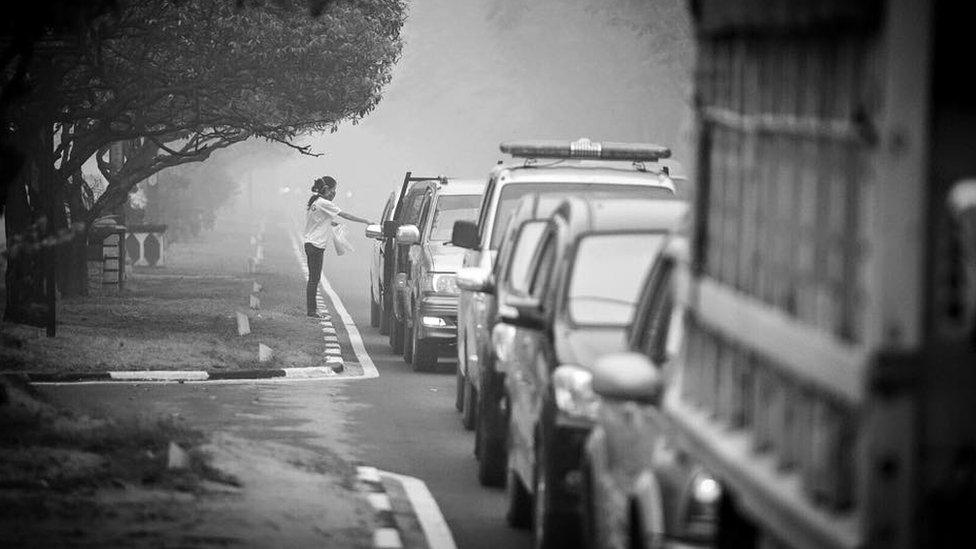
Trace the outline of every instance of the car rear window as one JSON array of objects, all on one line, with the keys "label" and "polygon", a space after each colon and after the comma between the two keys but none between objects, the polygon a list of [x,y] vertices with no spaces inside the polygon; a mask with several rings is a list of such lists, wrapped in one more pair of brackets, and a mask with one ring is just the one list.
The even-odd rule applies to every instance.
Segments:
[{"label": "car rear window", "polygon": [[586,325],[625,326],[630,322],[639,296],[639,290],[655,257],[659,252],[667,234],[663,233],[635,233],[593,234],[582,237],[577,247],[566,297],[567,309],[573,322]]},{"label": "car rear window", "polygon": [[554,209],[567,197],[600,198],[628,198],[677,199],[676,195],[668,188],[651,185],[574,184],[560,183],[519,183],[504,186],[499,196],[490,242],[490,249],[497,250],[504,235],[505,228],[520,199],[528,194],[539,194],[540,198],[535,217],[542,218],[549,217]]},{"label": "car rear window", "polygon": [[438,197],[435,212],[428,239],[430,241],[445,242],[451,239],[454,223],[462,220],[475,222],[477,218],[482,200],[482,195],[453,195]]}]

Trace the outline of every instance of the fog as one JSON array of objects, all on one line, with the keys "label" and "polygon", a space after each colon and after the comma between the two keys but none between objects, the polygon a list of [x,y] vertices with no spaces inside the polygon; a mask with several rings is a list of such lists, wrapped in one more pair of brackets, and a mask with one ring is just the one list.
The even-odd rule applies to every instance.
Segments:
[{"label": "fog", "polygon": [[[343,124],[337,133],[310,137],[305,141],[324,156],[315,158],[277,151],[263,163],[252,156],[240,178],[253,178],[256,204],[276,204],[283,186],[299,193],[290,197],[298,216],[313,178],[327,173],[340,182],[339,203],[349,211],[371,218],[377,217],[388,192],[398,185],[407,169],[419,174],[482,178],[501,156],[497,143],[512,138],[541,138],[651,141],[670,146],[679,162],[687,158],[690,115],[690,68],[693,55],[685,3],[679,0],[454,0],[418,0],[411,3],[409,17],[404,27],[404,51],[380,105],[358,125]],[[648,4],[657,4],[659,16],[649,13]]]}]

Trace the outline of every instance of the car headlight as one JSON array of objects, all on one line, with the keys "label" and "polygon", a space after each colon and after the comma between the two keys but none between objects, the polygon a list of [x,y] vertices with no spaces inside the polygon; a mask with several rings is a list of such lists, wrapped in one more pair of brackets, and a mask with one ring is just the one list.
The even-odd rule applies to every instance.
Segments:
[{"label": "car headlight", "polygon": [[426,292],[454,295],[458,295],[459,291],[456,278],[456,274],[452,273],[429,273],[423,279],[423,287]]},{"label": "car headlight", "polygon": [[716,532],[719,502],[722,496],[722,488],[718,481],[708,474],[700,472],[693,478],[690,488],[690,495],[684,518],[684,525],[686,534],[696,538],[712,538]]},{"label": "car headlight", "polygon": [[553,374],[552,380],[556,405],[559,411],[571,417],[584,419],[595,420],[599,407],[599,399],[592,389],[592,374],[588,371],[577,366],[569,365],[564,365],[557,368]]}]

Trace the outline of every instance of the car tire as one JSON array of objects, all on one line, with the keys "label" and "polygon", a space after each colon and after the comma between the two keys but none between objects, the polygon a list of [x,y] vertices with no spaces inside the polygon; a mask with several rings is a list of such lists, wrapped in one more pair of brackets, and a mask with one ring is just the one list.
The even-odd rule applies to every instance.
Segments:
[{"label": "car tire", "polygon": [[374,297],[374,293],[371,287],[370,294],[370,326],[375,328],[380,326],[381,322],[381,310],[379,304]]},{"label": "car tire", "polygon": [[404,334],[405,328],[404,323],[399,321],[394,318],[391,318],[391,322],[389,338],[389,342],[393,352],[396,353],[402,353],[404,340]]},{"label": "car tire", "polygon": [[504,484],[507,465],[506,441],[507,418],[501,409],[503,395],[500,395],[501,376],[494,373],[488,373],[482,386],[482,390],[478,397],[479,406],[476,422],[476,454],[478,461],[478,478],[481,485],[488,487],[499,487]]},{"label": "car tire", "polygon": [[414,329],[412,335],[410,345],[412,348],[412,363],[414,371],[421,372],[425,372],[433,370],[437,364],[437,351],[435,342],[419,338],[416,334],[416,329]]},{"label": "car tire", "polygon": [[414,347],[413,343],[415,328],[404,323],[404,340],[402,354],[405,363],[412,364],[414,360]]},{"label": "car tire", "polygon": [[508,507],[506,513],[506,522],[510,527],[518,529],[529,529],[532,525],[533,519],[532,515],[533,505],[532,496],[525,487],[513,469],[507,468],[507,483]]},{"label": "car tire", "polygon": [[379,326],[379,331],[380,335],[389,335],[392,322],[392,315],[389,308],[383,304],[385,301],[381,295]]},{"label": "car tire", "polygon": [[579,524],[570,519],[569,515],[553,513],[553,488],[557,486],[559,481],[554,477],[548,443],[544,437],[540,437],[536,442],[536,459],[534,475],[533,506],[534,547],[538,549],[555,549],[577,547],[580,541],[578,535],[574,536],[573,532],[579,532]]},{"label": "car tire", "polygon": [[464,381],[464,399],[461,414],[461,421],[464,428],[469,431],[473,430],[475,425],[477,409],[477,395],[471,382],[465,378]]},{"label": "car tire", "polygon": [[583,515],[581,525],[583,533],[582,538],[582,546],[586,549],[594,549],[599,547],[599,539],[596,514],[598,510],[594,489],[596,485],[591,464],[585,457],[581,468],[582,480],[583,484],[581,492],[581,507]]},{"label": "car tire", "polygon": [[463,411],[464,393],[464,377],[461,372],[461,365],[459,361],[456,367],[456,394],[455,407],[458,412]]}]

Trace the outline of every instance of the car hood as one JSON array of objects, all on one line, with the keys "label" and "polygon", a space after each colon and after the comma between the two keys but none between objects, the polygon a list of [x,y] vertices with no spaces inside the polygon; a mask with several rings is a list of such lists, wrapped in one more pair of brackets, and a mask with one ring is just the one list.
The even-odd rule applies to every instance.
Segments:
[{"label": "car hood", "polygon": [[444,245],[440,242],[426,245],[427,255],[430,262],[432,272],[452,272],[456,273],[460,268],[462,264],[465,250],[454,246]]},{"label": "car hood", "polygon": [[589,369],[598,358],[606,354],[625,351],[627,347],[626,334],[625,328],[587,328],[565,329],[561,337],[557,337],[557,346],[556,351],[561,363],[566,364],[575,364]]}]

